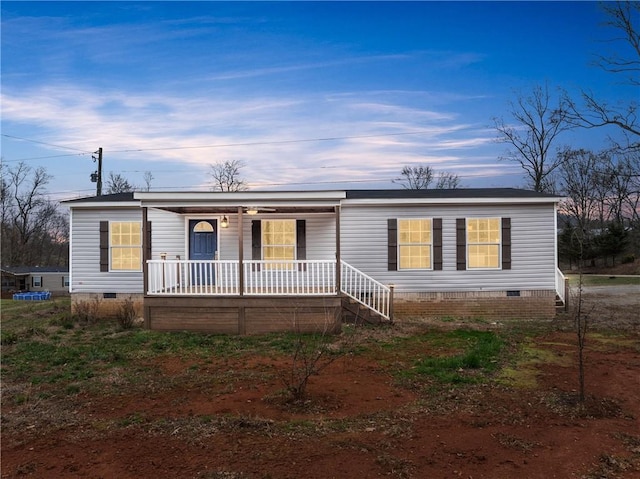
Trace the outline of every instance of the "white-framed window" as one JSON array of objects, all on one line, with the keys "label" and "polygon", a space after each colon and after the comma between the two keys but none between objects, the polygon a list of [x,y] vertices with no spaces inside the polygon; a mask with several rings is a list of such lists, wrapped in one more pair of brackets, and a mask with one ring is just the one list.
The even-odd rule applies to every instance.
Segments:
[{"label": "white-framed window", "polygon": [[68,275],[64,275],[62,281],[62,286],[65,287],[69,287],[70,285],[70,276]]},{"label": "white-framed window", "polygon": [[432,219],[398,219],[398,265],[399,269],[433,269],[432,252],[433,243],[432,224]]},{"label": "white-framed window", "polygon": [[261,230],[262,256],[263,260],[276,260],[291,261],[296,259],[296,221],[293,219],[280,219],[276,220],[263,220]]},{"label": "white-framed window", "polygon": [[110,270],[115,271],[142,271],[142,243],[141,222],[111,222],[109,236],[110,260]]},{"label": "white-framed window", "polygon": [[467,269],[498,269],[501,267],[500,262],[501,240],[501,218],[467,218],[466,222],[467,240]]},{"label": "white-framed window", "polygon": [[43,281],[42,276],[32,276],[32,286],[35,287],[42,287],[43,283]]}]

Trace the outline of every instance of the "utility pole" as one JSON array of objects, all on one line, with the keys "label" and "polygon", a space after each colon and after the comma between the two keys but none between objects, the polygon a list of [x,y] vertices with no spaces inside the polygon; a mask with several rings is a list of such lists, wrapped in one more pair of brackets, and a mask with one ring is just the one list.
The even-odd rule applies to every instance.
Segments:
[{"label": "utility pole", "polygon": [[96,195],[101,197],[102,193],[102,156],[103,150],[101,146],[92,156],[93,161],[98,163],[98,170],[90,175],[91,181],[97,183],[96,190]]}]

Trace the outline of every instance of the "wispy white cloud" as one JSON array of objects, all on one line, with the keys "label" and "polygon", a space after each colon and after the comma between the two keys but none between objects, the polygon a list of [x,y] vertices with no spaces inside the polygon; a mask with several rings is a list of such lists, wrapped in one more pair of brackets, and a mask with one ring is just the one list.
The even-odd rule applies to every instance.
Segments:
[{"label": "wispy white cloud", "polygon": [[[110,166],[123,162],[128,170],[163,169],[162,164],[185,165],[182,179],[193,187],[207,187],[206,171],[209,164],[226,160],[239,160],[246,164],[245,175],[252,186],[308,183],[322,185],[326,181],[376,182],[389,184],[404,164],[428,163],[447,170],[459,164],[460,157],[451,151],[488,145],[490,138],[472,124],[457,122],[456,115],[445,110],[423,109],[394,103],[392,95],[372,103],[367,94],[344,96],[339,103],[320,96],[224,98],[159,94],[135,94],[117,90],[106,91],[83,88],[73,85],[57,85],[16,92],[6,88],[2,95],[3,119],[6,125],[35,124],[48,132],[46,138],[49,142],[94,150],[98,144],[109,154]],[[157,173],[158,186],[170,184],[169,176]]]}]

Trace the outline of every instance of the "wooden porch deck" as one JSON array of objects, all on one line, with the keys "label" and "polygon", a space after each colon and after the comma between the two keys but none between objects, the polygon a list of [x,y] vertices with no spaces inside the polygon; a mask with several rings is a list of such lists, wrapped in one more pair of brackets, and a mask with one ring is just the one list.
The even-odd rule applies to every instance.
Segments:
[{"label": "wooden porch deck", "polygon": [[166,331],[180,331],[184,330],[220,334],[260,334],[278,331],[335,333],[340,331],[342,311],[341,298],[338,294],[321,296],[170,296],[145,296],[144,301],[145,324],[148,329]]}]

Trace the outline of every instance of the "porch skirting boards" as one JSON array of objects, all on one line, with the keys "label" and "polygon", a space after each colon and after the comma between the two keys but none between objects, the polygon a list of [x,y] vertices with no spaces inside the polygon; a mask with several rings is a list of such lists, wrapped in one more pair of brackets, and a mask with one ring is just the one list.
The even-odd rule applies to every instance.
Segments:
[{"label": "porch skirting boards", "polygon": [[521,291],[480,291],[458,292],[426,292],[406,293],[396,292],[394,296],[394,313],[397,320],[404,318],[419,318],[430,319],[434,318],[483,319],[489,321],[514,319],[549,320],[554,318],[556,314],[556,292],[549,290],[523,290]]},{"label": "porch skirting boards", "polygon": [[279,331],[336,333],[340,331],[341,319],[341,298],[336,296],[288,297],[269,296],[201,297],[166,296],[145,296],[144,301],[145,326],[149,329],[163,331],[196,331],[220,334],[260,334]]}]

